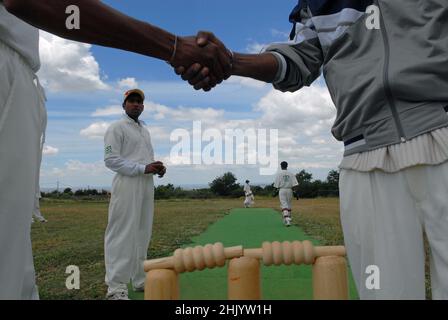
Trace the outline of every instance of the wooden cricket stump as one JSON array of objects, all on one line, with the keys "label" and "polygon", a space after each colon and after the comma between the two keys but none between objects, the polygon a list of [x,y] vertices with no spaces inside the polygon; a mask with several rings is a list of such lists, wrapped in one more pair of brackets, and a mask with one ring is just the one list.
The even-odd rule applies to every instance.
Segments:
[{"label": "wooden cricket stump", "polygon": [[246,257],[232,259],[229,263],[228,270],[228,300],[261,300],[260,271],[260,263],[258,259]]},{"label": "wooden cricket stump", "polygon": [[226,248],[220,243],[211,244],[192,248],[177,249],[172,257],[144,261],[144,268],[147,273],[145,288],[145,300],[179,300],[178,274],[186,272],[200,271],[209,268],[222,267],[226,265],[226,261],[230,260],[228,268],[228,300],[261,300],[261,287],[260,266],[262,262],[265,266],[296,265],[313,265],[313,284],[314,300],[345,300],[349,299],[347,265],[345,257],[346,251],[344,246],[315,246],[309,241],[283,242],[264,242],[261,248],[245,249],[241,246]]},{"label": "wooden cricket stump", "polygon": [[145,300],[179,300],[179,292],[178,277],[177,273],[173,270],[163,269],[157,270],[152,270],[148,272],[146,276],[145,287]]},{"label": "wooden cricket stump", "polygon": [[331,256],[326,256],[324,257],[319,257],[315,262],[313,266],[313,290],[314,300],[348,300],[349,298],[347,263],[345,257]]}]

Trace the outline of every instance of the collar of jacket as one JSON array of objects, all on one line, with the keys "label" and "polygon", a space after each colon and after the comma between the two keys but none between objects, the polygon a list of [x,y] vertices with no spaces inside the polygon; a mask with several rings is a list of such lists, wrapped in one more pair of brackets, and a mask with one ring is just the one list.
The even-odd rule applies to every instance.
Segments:
[{"label": "collar of jacket", "polygon": [[138,122],[137,122],[133,119],[130,117],[125,113],[123,116],[123,119],[127,121],[126,122],[140,126],[146,126],[146,123],[142,120],[138,120]]}]

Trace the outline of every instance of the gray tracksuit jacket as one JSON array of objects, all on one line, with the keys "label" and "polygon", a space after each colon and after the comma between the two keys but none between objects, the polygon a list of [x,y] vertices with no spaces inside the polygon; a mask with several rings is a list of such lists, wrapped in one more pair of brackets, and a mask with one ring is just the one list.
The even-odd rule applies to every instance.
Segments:
[{"label": "gray tracksuit jacket", "polygon": [[372,150],[402,142],[436,129],[448,126],[448,0],[300,0],[289,18],[294,25],[290,43],[270,45],[266,51],[274,53],[281,65],[273,86],[282,91],[295,91],[310,84],[323,72],[330,93],[337,110],[337,116],[332,130],[333,136],[345,144],[345,155]]}]

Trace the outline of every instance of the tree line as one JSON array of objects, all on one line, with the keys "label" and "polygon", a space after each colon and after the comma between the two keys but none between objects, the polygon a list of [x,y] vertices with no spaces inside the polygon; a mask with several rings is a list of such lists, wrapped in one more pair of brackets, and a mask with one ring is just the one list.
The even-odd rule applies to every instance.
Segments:
[{"label": "tree line", "polygon": [[[216,178],[210,183],[208,188],[202,188],[190,190],[184,189],[180,187],[176,187],[172,184],[160,185],[155,188],[155,199],[207,199],[219,197],[238,198],[244,196],[243,185],[237,183],[237,179],[232,172],[228,172]],[[329,172],[325,181],[317,180],[313,179],[313,174],[303,170],[296,174],[299,185],[297,189],[300,198],[339,197],[339,172],[335,170]],[[110,197],[110,193],[105,190],[99,191],[95,189],[82,189],[74,191],[70,188],[67,188],[61,192],[57,191],[46,193],[42,192],[42,197],[47,198],[74,199],[94,200],[99,199],[105,199]],[[255,196],[276,196],[276,190],[273,183],[265,186],[251,185],[251,189]]]}]

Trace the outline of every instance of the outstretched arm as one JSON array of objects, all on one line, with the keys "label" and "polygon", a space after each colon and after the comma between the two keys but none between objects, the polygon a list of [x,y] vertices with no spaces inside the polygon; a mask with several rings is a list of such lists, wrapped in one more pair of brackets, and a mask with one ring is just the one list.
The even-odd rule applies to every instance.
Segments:
[{"label": "outstretched arm", "polygon": [[[323,52],[318,35],[311,19],[311,13],[306,5],[299,3],[290,16],[290,21],[294,23],[294,28],[289,42],[284,43],[274,44],[268,47],[265,52],[257,55],[251,55],[235,54],[232,75],[236,75],[248,77],[267,82],[272,83],[277,90],[293,92],[298,90],[305,86],[310,86],[316,78],[317,79],[321,72],[321,67],[324,61]],[[176,69],[176,73],[183,75],[183,79],[189,81],[197,90],[203,88],[210,90],[202,81],[201,83],[202,78],[190,70],[181,67]],[[210,33],[202,32],[198,34],[198,45],[216,42],[216,38]],[[196,70],[202,70],[198,66]]]},{"label": "outstretched arm", "polygon": [[[220,49],[217,45],[211,43],[206,45],[202,50],[197,46],[195,37],[179,37],[177,43],[177,49],[173,60],[176,36],[162,29],[147,23],[132,18],[96,0],[3,0],[4,5],[9,12],[21,19],[38,28],[67,39],[129,51],[141,54],[170,62],[174,67],[182,65],[190,66],[196,62],[207,67],[219,77],[223,78],[229,75],[231,58],[228,52]],[[66,8],[71,5],[75,5],[80,9],[81,29],[66,29],[66,22],[67,16]]]},{"label": "outstretched arm", "polygon": [[[237,76],[247,77],[266,82],[271,83],[275,80],[278,75],[279,65],[278,60],[272,53],[252,54],[232,53],[232,68],[230,74]],[[203,89],[208,91],[215,86],[206,85],[210,82],[209,71],[207,68],[202,68],[201,64],[196,64],[187,69],[184,66],[176,67],[175,72],[179,75],[197,90]],[[200,47],[204,46],[210,43],[214,43],[218,45],[224,46],[222,43],[212,32],[200,31],[197,36],[197,42]]]}]

